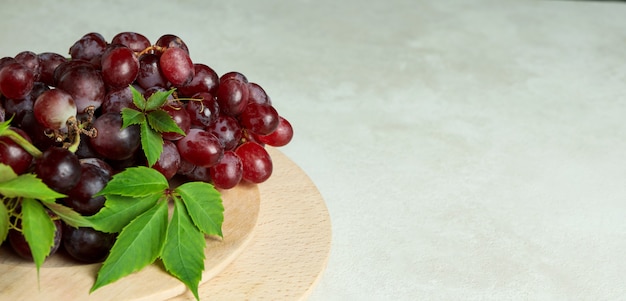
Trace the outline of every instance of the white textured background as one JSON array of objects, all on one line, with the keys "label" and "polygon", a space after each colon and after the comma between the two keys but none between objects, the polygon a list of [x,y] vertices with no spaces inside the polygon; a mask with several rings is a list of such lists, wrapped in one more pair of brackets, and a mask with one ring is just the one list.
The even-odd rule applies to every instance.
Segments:
[{"label": "white textured background", "polygon": [[626,3],[610,2],[554,1],[427,1],[406,0],[374,1],[199,1],[0,1],[0,56],[12,56],[23,50],[65,52],[73,42],[89,31],[99,32],[109,39],[121,31],[137,31],[154,40],[164,33],[175,33],[185,40],[195,61],[205,63],[220,73],[239,70],[266,89],[280,113],[293,123],[297,136],[283,151],[309,174],[326,200],[333,224],[333,244],[328,267],[310,300],[626,300],[626,80]]}]

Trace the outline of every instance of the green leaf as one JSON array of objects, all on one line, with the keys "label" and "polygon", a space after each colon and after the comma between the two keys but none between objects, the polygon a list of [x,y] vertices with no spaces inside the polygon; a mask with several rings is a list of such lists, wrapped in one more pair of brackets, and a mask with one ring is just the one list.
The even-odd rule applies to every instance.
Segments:
[{"label": "green leaf", "polygon": [[155,110],[159,108],[164,105],[167,101],[167,98],[174,92],[173,88],[172,90],[164,91],[157,91],[151,95],[148,99],[145,107],[145,111],[150,111]]},{"label": "green leaf", "polygon": [[135,167],[127,168],[123,171],[113,176],[112,178],[102,190],[95,195],[108,195],[112,194],[116,195],[136,197],[142,197],[162,192],[170,186],[166,178],[157,170],[143,166],[137,166]]},{"label": "green leaf", "polygon": [[183,135],[185,135],[185,133],[175,122],[169,114],[166,111],[158,109],[160,110],[154,110],[147,114],[147,121],[151,128],[160,133],[173,132]]},{"label": "green leaf", "polygon": [[52,202],[56,199],[64,197],[66,196],[51,189],[33,174],[28,173],[0,183],[0,194],[10,198],[21,197],[38,199],[43,201]]},{"label": "green leaf", "polygon": [[137,271],[154,262],[161,253],[167,232],[168,214],[167,202],[159,202],[159,203],[139,216],[126,226],[118,236],[107,258],[98,272],[96,280],[90,291],[92,292],[99,288]]},{"label": "green leaf", "polygon": [[0,244],[2,244],[7,237],[9,231],[10,225],[9,216],[9,212],[6,206],[2,200],[0,200]]},{"label": "green leaf", "polygon": [[7,129],[11,126],[10,124],[13,118],[12,116],[10,119],[5,121],[1,123],[0,124],[0,135],[2,135],[6,129]]},{"label": "green leaf", "polygon": [[76,228],[81,227],[93,227],[93,223],[89,220],[71,208],[57,203],[44,203],[44,205],[58,216],[67,224],[71,226]]},{"label": "green leaf", "polygon": [[175,190],[182,198],[189,214],[196,226],[204,233],[208,235],[215,235],[222,236],[223,213],[224,209],[220,194],[211,184],[203,182],[189,182],[178,186]]},{"label": "green leaf", "polygon": [[144,111],[146,107],[146,102],[145,98],[141,92],[140,92],[135,88],[131,85],[129,86],[131,91],[133,102],[138,109],[139,107],[139,110]]},{"label": "green leaf", "polygon": [[117,233],[119,232],[134,219],[154,206],[159,199],[163,196],[162,193],[157,193],[139,198],[126,196],[112,195],[107,195],[104,207],[99,212],[92,216],[86,217],[92,224],[94,229],[104,232],[111,233]]},{"label": "green leaf", "polygon": [[198,286],[201,279],[204,268],[204,250],[206,243],[204,236],[195,226],[189,216],[181,200],[174,198],[174,210],[171,221],[168,228],[167,235],[161,258],[166,270],[171,274],[183,282],[192,292],[198,301]]},{"label": "green leaf", "polygon": [[163,150],[163,140],[162,136],[158,133],[151,129],[147,123],[143,123],[140,127],[140,135],[142,148],[147,159],[149,166],[153,166],[159,158]]},{"label": "green leaf", "polygon": [[22,201],[22,232],[30,248],[38,272],[45,259],[49,254],[54,243],[56,227],[54,223],[40,202],[31,198],[24,198]]},{"label": "green leaf", "polygon": [[130,108],[123,108],[122,111],[122,122],[123,120],[122,129],[123,129],[131,125],[136,124],[142,124],[146,122],[145,116],[144,113]]},{"label": "green leaf", "polygon": [[18,177],[18,176],[10,166],[5,164],[0,163],[0,182],[4,182]]}]

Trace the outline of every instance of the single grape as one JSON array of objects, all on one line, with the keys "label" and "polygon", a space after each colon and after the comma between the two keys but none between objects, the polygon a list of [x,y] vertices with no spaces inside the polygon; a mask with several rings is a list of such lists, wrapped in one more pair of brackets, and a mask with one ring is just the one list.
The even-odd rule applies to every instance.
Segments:
[{"label": "single grape", "polygon": [[[0,163],[10,166],[17,175],[21,174],[27,171],[31,165],[33,157],[20,146],[7,136],[0,136]],[[30,138],[25,131],[15,127],[11,127],[11,129],[23,137],[28,141],[31,142]]]},{"label": "single grape", "polygon": [[218,139],[213,134],[201,129],[192,128],[186,136],[176,142],[179,153],[182,158],[197,166],[201,166],[208,167],[217,164],[223,156],[223,149]]},{"label": "single grape", "polygon": [[214,95],[217,91],[219,83],[219,78],[217,74],[213,69],[206,65],[197,63],[194,66],[194,76],[192,80],[186,85],[178,87],[177,91],[182,95],[189,96],[199,93],[205,92]]},{"label": "single grape", "polygon": [[5,66],[12,63],[16,63],[17,61],[12,57],[4,57],[0,58],[0,70]]},{"label": "single grape", "polygon": [[40,82],[35,82],[35,83],[29,94],[25,97],[21,99],[5,99],[4,103],[7,116],[13,116],[12,124],[20,124],[23,118],[26,113],[33,110],[34,104],[36,99],[44,92],[50,90],[47,84]]},{"label": "single grape", "polygon": [[79,159],[80,162],[82,167],[82,164],[91,164],[96,166],[110,177],[114,175],[114,171],[113,169],[108,163],[101,159],[96,157],[85,157],[87,158],[83,158]]},{"label": "single grape", "polygon": [[18,62],[14,62],[4,66],[0,71],[0,91],[6,98],[20,99],[25,97],[30,92],[34,85],[35,79],[34,73],[27,67]]},{"label": "single grape", "polygon": [[256,136],[256,139],[261,142],[268,145],[278,147],[286,145],[290,142],[293,136],[293,128],[287,119],[286,119],[279,115],[279,123],[275,131],[274,131],[268,135],[262,136]]},{"label": "single grape", "polygon": [[53,86],[55,84],[54,79],[54,72],[57,67],[68,60],[65,57],[57,53],[51,52],[45,52],[38,55],[41,67],[39,80],[49,86]]},{"label": "single grape", "polygon": [[63,247],[71,257],[79,261],[87,263],[94,263],[104,261],[113,245],[117,235],[114,233],[104,233],[88,227],[84,227],[74,228],[66,225],[63,229]]},{"label": "single grape", "polygon": [[83,36],[70,47],[69,52],[72,60],[84,60],[90,62],[95,66],[99,66],[101,57],[105,50],[108,44],[104,37],[100,33],[91,32],[93,33],[88,33]]},{"label": "single grape", "polygon": [[120,44],[125,46],[129,48],[135,52],[140,52],[147,48],[151,46],[149,39],[145,36],[139,33],[133,32],[120,32],[111,39],[111,44]]},{"label": "single grape", "polygon": [[221,115],[217,117],[216,121],[211,124],[205,129],[217,137],[221,144],[225,150],[234,150],[239,144],[242,137],[242,130],[236,118],[229,116]]},{"label": "single grape", "polygon": [[220,82],[225,81],[230,79],[234,79],[241,82],[246,84],[249,82],[246,76],[243,74],[239,72],[235,71],[231,71],[226,73],[221,76],[220,77]]},{"label": "single grape", "polygon": [[189,54],[189,50],[187,46],[181,38],[175,35],[170,34],[166,34],[159,37],[155,44],[157,46],[168,48],[179,48],[183,50],[188,54]]},{"label": "single grape", "polygon": [[166,88],[168,85],[168,81],[163,75],[161,71],[159,60],[159,55],[148,53],[143,55],[139,58],[140,68],[138,73],[137,80],[138,85],[145,89],[151,88],[156,86]]},{"label": "single grape", "polygon": [[34,77],[34,81],[39,81],[40,76],[41,72],[41,65],[38,55],[31,51],[23,51],[14,56],[15,60],[21,64],[29,69],[33,73]]},{"label": "single grape", "polygon": [[[15,229],[11,229],[8,234],[9,243],[12,249],[21,257],[28,260],[32,260],[33,259],[31,250],[25,237],[21,232]],[[55,226],[55,233],[53,244],[50,250],[49,256],[55,254],[58,250],[61,244],[63,233],[63,228],[61,220],[55,215],[51,212],[47,211],[49,216],[53,217],[53,222]],[[20,227],[22,226],[21,219],[17,221],[17,226]]]},{"label": "single grape", "polygon": [[277,127],[279,123],[279,116],[275,108],[267,104],[249,103],[242,112],[239,118],[242,125],[244,127],[253,133],[259,135],[267,135],[273,132]]},{"label": "single grape", "polygon": [[193,63],[187,52],[180,48],[173,47],[165,50],[161,56],[159,61],[161,70],[165,78],[175,86],[182,86],[187,84],[194,78],[194,68]]},{"label": "single grape", "polygon": [[44,92],[36,99],[33,108],[34,115],[38,122],[46,128],[54,130],[62,129],[66,127],[66,123],[69,118],[77,116],[77,108],[72,96],[66,92],[60,89],[53,89]]},{"label": "single grape", "polygon": [[107,85],[114,88],[126,87],[134,82],[139,72],[139,61],[133,50],[125,46],[119,44],[115,44],[107,49],[102,56],[101,62],[102,78]]},{"label": "single grape", "polygon": [[67,193],[68,197],[63,202],[69,207],[83,215],[92,215],[98,212],[104,205],[105,200],[104,196],[93,196],[104,188],[111,178],[109,172],[106,168],[93,164],[85,163],[81,163],[81,175],[80,179],[74,187]]},{"label": "single grape", "polygon": [[157,161],[152,167],[163,174],[168,180],[172,178],[177,172],[180,166],[181,158],[175,143],[165,140],[163,146],[163,151]]},{"label": "single grape", "polygon": [[217,102],[213,96],[210,93],[204,92],[193,95],[192,100],[188,101],[185,108],[189,115],[192,124],[199,127],[204,127],[208,126],[217,120],[217,118],[219,115],[219,106]]},{"label": "single grape", "polygon": [[120,113],[105,113],[95,119],[93,126],[97,132],[96,137],[90,139],[90,145],[99,155],[107,159],[114,160],[124,160],[133,157],[135,152],[140,147],[140,131],[138,125],[130,125],[122,130],[122,118]]},{"label": "single grape", "polygon": [[[191,127],[191,119],[190,115],[186,109],[179,103],[173,102],[169,104],[162,107],[163,110],[168,113],[173,120],[176,124],[185,134],[188,133]],[[174,141],[180,139],[185,136],[175,132],[165,132],[161,134],[164,139]]]},{"label": "single grape", "polygon": [[74,99],[78,112],[83,112],[87,107],[92,106],[96,109],[100,107],[104,99],[106,93],[105,84],[99,71],[98,71],[92,67],[84,65],[80,65],[72,67],[64,72],[57,83],[57,87],[69,93]]},{"label": "single grape", "polygon": [[240,158],[235,152],[231,151],[225,151],[223,157],[219,163],[209,168],[211,182],[213,183],[215,187],[223,189],[229,189],[234,187],[241,181],[243,172],[243,166]]},{"label": "single grape", "polygon": [[188,161],[181,157],[179,168],[177,171],[177,174],[180,175],[187,176],[191,174],[192,173],[196,166]]},{"label": "single grape", "polygon": [[251,103],[264,104],[271,105],[271,101],[269,97],[263,88],[259,85],[255,83],[250,82],[249,84],[248,82],[248,91],[249,93],[248,98],[248,102]]},{"label": "single grape", "polygon": [[42,156],[35,161],[35,174],[46,184],[52,189],[61,193],[66,193],[77,184],[81,177],[81,165],[77,156],[67,149],[59,147],[50,147],[43,152]]},{"label": "single grape", "polygon": [[255,142],[248,141],[240,145],[235,151],[235,152],[241,159],[243,166],[243,171],[242,178],[248,182],[257,183],[261,183],[267,180],[270,176],[273,170],[272,160],[264,147]]},{"label": "single grape", "polygon": [[190,172],[186,174],[187,179],[191,181],[200,181],[209,183],[211,182],[210,173],[210,167],[198,166],[194,166],[194,167]]},{"label": "single grape", "polygon": [[[132,93],[129,87],[121,87],[123,88],[114,89],[110,90],[105,96],[103,102],[101,106],[101,114],[112,112],[110,113],[120,113],[123,108],[134,107],[132,97]],[[140,92],[144,90],[143,89],[136,87]]]},{"label": "single grape", "polygon": [[240,114],[246,106],[248,99],[248,91],[247,84],[241,81],[234,79],[228,79],[226,80],[220,80],[220,83],[216,93],[216,98],[220,107],[220,111],[224,114],[232,116],[236,116]]}]

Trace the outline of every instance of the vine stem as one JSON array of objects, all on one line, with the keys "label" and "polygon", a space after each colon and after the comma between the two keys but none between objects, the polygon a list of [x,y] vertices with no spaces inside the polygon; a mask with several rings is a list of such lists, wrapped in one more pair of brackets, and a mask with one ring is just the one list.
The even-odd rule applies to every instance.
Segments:
[{"label": "vine stem", "polygon": [[31,143],[19,134],[9,128],[6,129],[0,133],[0,136],[5,136],[9,138],[19,145],[21,147],[32,156],[36,158],[40,158],[42,156],[42,152],[38,149]]}]

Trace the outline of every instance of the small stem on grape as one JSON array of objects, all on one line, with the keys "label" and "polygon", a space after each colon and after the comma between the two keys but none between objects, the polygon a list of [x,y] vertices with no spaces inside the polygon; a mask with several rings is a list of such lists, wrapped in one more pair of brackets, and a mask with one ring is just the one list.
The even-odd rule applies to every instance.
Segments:
[{"label": "small stem on grape", "polygon": [[5,129],[0,136],[5,136],[11,139],[17,144],[21,147],[32,156],[35,158],[38,158],[42,156],[42,152],[27,140],[16,132],[10,129]]},{"label": "small stem on grape", "polygon": [[139,57],[143,55],[152,51],[161,52],[161,53],[165,51],[168,48],[164,47],[155,45],[151,45],[153,46],[150,46],[141,51],[142,52],[137,53],[137,57]]}]

